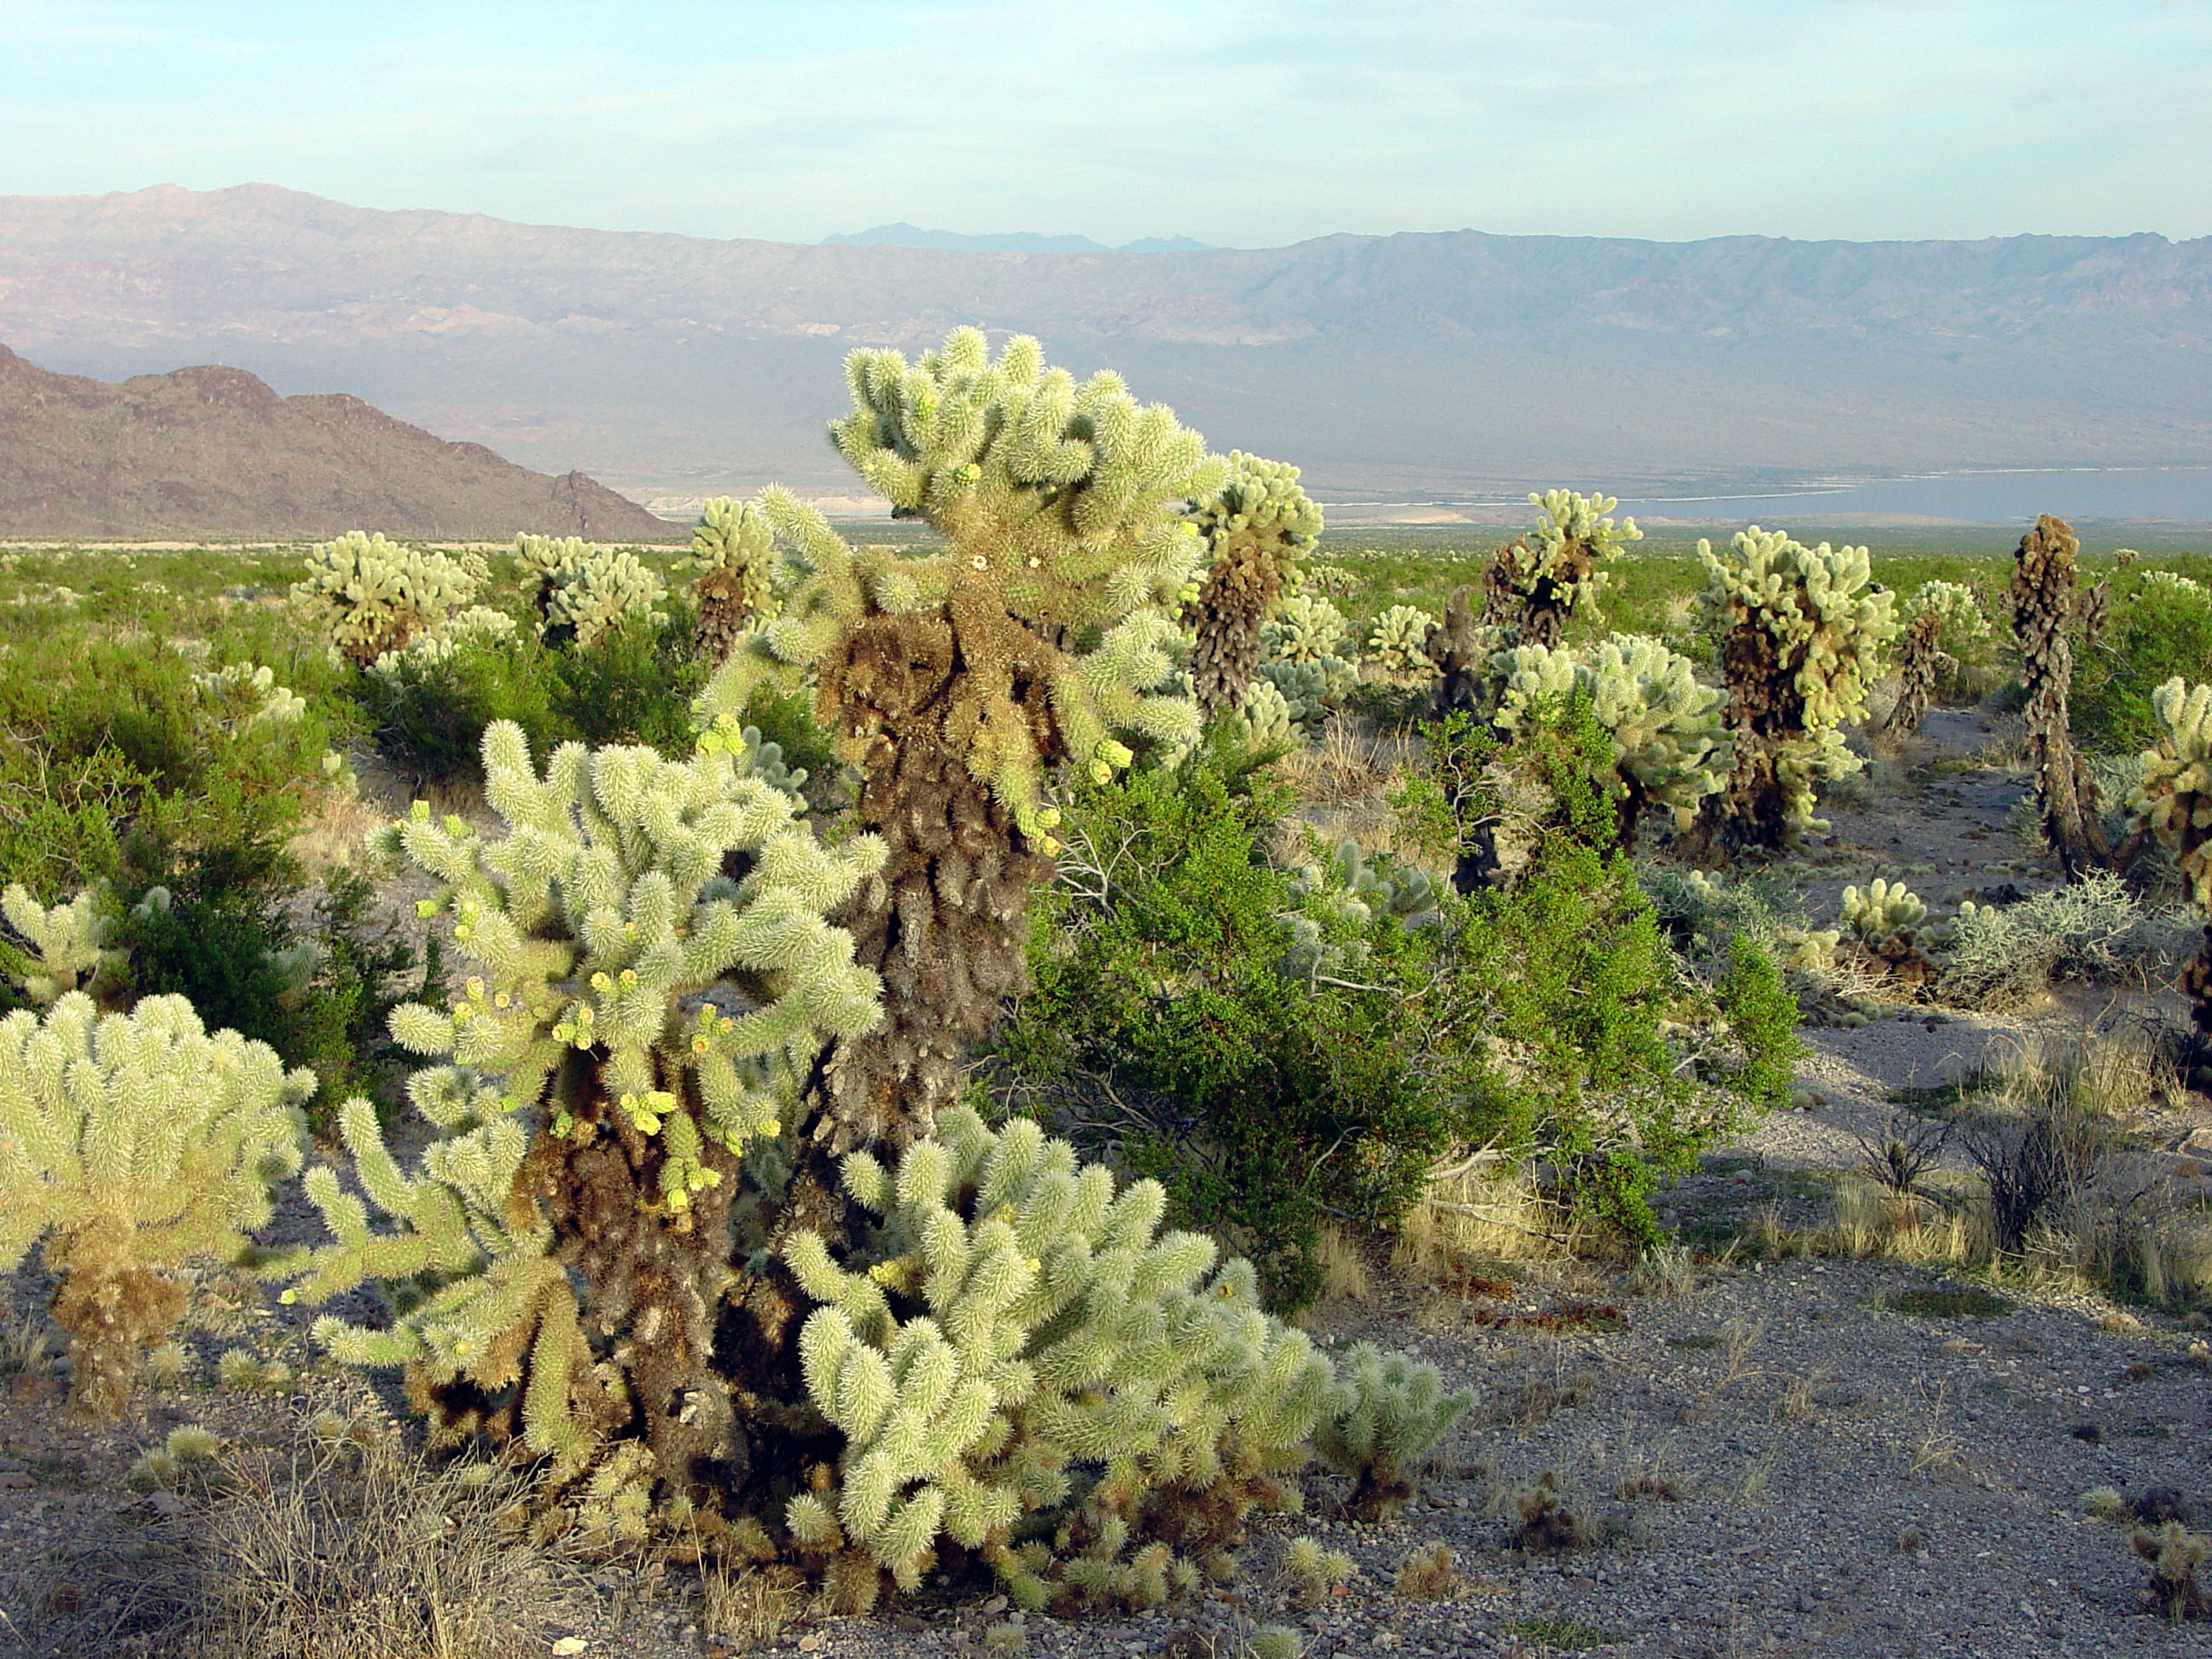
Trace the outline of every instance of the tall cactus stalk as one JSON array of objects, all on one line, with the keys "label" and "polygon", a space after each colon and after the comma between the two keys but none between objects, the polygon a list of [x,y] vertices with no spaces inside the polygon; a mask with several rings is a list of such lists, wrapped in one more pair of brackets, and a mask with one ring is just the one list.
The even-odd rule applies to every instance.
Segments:
[{"label": "tall cactus stalk", "polygon": [[1260,659],[1261,624],[1283,592],[1295,559],[1312,546],[1322,531],[1322,512],[1298,484],[1298,468],[1231,452],[1229,476],[1213,495],[1193,503],[1192,516],[1206,539],[1209,562],[1192,611],[1197,627],[1190,662],[1195,701],[1205,720],[1240,706],[1254,680]]},{"label": "tall cactus stalk", "polygon": [[1753,526],[1737,534],[1724,552],[1698,543],[1709,584],[1699,603],[1708,626],[1718,634],[1734,756],[1727,788],[1707,799],[1702,816],[1708,832],[1725,848],[1778,849],[1800,831],[1826,828],[1814,815],[1817,780],[1854,773],[1861,763],[1844,744],[1840,727],[1862,714],[1877,653],[1895,635],[1892,594],[1871,588],[1869,556],[1865,547],[1806,547],[1787,536]]},{"label": "tall cactus stalk", "polygon": [[2045,514],[2020,541],[2011,586],[2014,633],[2023,659],[2024,710],[2045,835],[2069,881],[2111,864],[2111,854],[2099,820],[2096,792],[2085,761],[2070,743],[2069,702],[2073,662],[2072,630],[2078,623],[2092,629],[2102,617],[2107,591],[2102,585],[2084,593],[2077,586],[2078,541],[2065,521]]},{"label": "tall cactus stalk", "polygon": [[1899,691],[1883,727],[1891,736],[1902,737],[1914,733],[1924,719],[1938,682],[1945,672],[1956,671],[1957,660],[1942,648],[1947,639],[1954,643],[1986,638],[1989,629],[1972,589],[1960,584],[1933,580],[1920,586],[1906,602],[1903,614],[1910,619],[1899,646]]},{"label": "tall cactus stalk", "polygon": [[981,332],[963,328],[912,365],[893,350],[856,351],[847,365],[854,410],[830,429],[836,447],[898,514],[927,520],[950,546],[917,557],[847,545],[819,515],[778,489],[764,493],[759,508],[791,545],[799,570],[778,618],[749,638],[702,694],[704,719],[732,720],[761,684],[796,690],[811,672],[825,725],[863,777],[857,815],[889,848],[884,868],[838,918],[856,936],[858,960],[884,976],[885,1018],[873,1030],[835,1042],[819,1070],[807,1138],[832,1153],[879,1141],[897,1149],[923,1136],[960,1088],[962,1054],[1024,981],[1025,922],[1030,893],[1052,873],[1058,812],[1044,798],[1046,769],[1068,762],[1103,781],[1133,757],[1116,732],[1139,741],[1190,742],[1198,730],[1194,703],[1169,691],[1175,616],[1199,550],[1199,526],[1175,512],[1176,503],[1214,496],[1228,469],[1163,405],[1140,406],[1109,372],[1079,385],[1020,337],[991,359]]}]

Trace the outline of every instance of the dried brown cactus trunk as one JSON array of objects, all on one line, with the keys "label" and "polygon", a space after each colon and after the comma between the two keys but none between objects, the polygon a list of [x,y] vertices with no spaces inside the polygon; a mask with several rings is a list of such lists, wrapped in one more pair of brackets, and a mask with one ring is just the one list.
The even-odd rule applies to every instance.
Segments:
[{"label": "dried brown cactus trunk", "polygon": [[[857,816],[889,844],[884,866],[834,919],[855,935],[855,961],[883,975],[884,1018],[866,1034],[834,1042],[818,1068],[815,1093],[823,1110],[811,1133],[834,1154],[879,1141],[896,1151],[930,1133],[938,1110],[958,1097],[963,1053],[989,1030],[1005,998],[1026,984],[1025,918],[1030,893],[1051,878],[1054,861],[1018,833],[1012,817],[970,767],[969,750],[988,736],[972,704],[981,694],[963,659],[980,642],[959,637],[941,617],[878,615],[863,623],[820,678],[823,708],[843,722],[864,779]],[[1003,625],[980,646],[1016,663],[1015,696],[1045,758],[1058,759],[1060,744],[1045,691],[1055,648],[1002,614]]]},{"label": "dried brown cactus trunk", "polygon": [[112,1215],[94,1218],[48,1243],[47,1263],[61,1279],[50,1307],[56,1322],[69,1337],[73,1364],[72,1404],[88,1413],[108,1417],[119,1416],[148,1349],[167,1337],[184,1312],[187,1297],[184,1285],[166,1273],[140,1265],[134,1260],[128,1216]]},{"label": "dried brown cactus trunk", "polygon": [[1238,706],[1257,672],[1262,620],[1282,592],[1285,573],[1275,543],[1249,529],[1227,535],[1216,544],[1212,563],[1194,605],[1197,635],[1191,658],[1194,692],[1202,720],[1211,721],[1218,714]]},{"label": "dried brown cactus trunk", "polygon": [[1462,585],[1448,598],[1443,623],[1430,627],[1424,647],[1442,675],[1435,693],[1435,710],[1439,716],[1455,712],[1479,714],[1484,712],[1485,693],[1493,643],[1482,618],[1474,610],[1473,586]]},{"label": "dried brown cactus trunk", "polygon": [[2023,658],[2024,709],[2045,833],[2069,880],[2079,879],[2086,872],[2110,867],[2111,855],[2098,817],[2096,793],[2083,760],[2071,744],[2068,702],[2073,661],[2070,632],[2076,622],[2100,620],[2105,606],[2105,588],[2080,593],[2075,562],[2079,544],[2065,521],[2045,514],[2021,540],[2011,583],[2014,634]]},{"label": "dried brown cactus trunk", "polygon": [[722,565],[702,573],[693,584],[693,592],[698,609],[694,636],[695,653],[702,659],[718,666],[727,660],[749,617],[744,571]]},{"label": "dried brown cactus trunk", "polygon": [[1776,851],[1787,845],[1790,831],[1786,791],[1781,775],[1781,761],[1791,740],[1803,738],[1806,698],[1768,630],[1752,619],[1732,629],[1722,642],[1721,665],[1729,696],[1726,720],[1734,735],[1732,767],[1724,790],[1705,799],[1698,816],[1702,838],[1732,853],[1755,848]]},{"label": "dried brown cactus trunk", "polygon": [[1885,724],[1885,730],[1894,736],[1906,736],[1915,732],[1924,718],[1947,656],[1937,647],[1944,621],[1942,611],[1930,608],[1915,618],[1905,635],[1900,653],[1900,686],[1898,698]]},{"label": "dried brown cactus trunk", "polygon": [[1514,643],[1556,648],[1563,638],[1565,623],[1581,586],[1594,573],[1596,562],[1587,541],[1569,536],[1545,569],[1539,553],[1521,537],[1497,550],[1484,573],[1484,623],[1511,630]]}]

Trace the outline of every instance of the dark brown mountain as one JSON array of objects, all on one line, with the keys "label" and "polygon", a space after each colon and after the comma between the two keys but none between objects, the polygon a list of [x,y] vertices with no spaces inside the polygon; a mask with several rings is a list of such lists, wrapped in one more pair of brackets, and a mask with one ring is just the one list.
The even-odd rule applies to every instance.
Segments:
[{"label": "dark brown mountain", "polygon": [[105,538],[261,537],[309,539],[360,527],[414,538],[502,539],[520,531],[580,535],[599,541],[672,540],[677,529],[577,471],[556,478],[526,470],[474,443],[446,442],[348,395],[280,397],[258,378],[238,368],[198,366],[111,383],[46,372],[0,345],[0,537]]}]

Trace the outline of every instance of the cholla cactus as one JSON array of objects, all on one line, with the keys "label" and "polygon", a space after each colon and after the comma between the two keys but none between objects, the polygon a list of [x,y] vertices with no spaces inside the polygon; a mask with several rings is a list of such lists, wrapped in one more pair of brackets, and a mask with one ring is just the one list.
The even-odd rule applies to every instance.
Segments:
[{"label": "cholla cactus", "polygon": [[68,902],[41,907],[22,884],[10,883],[0,895],[0,909],[9,927],[28,944],[31,954],[21,969],[9,975],[29,1002],[46,1007],[71,992],[96,989],[101,981],[113,978],[122,965],[122,953],[112,949],[114,898],[104,886],[83,890]]},{"label": "cholla cactus", "polygon": [[82,1407],[117,1413],[149,1346],[164,1339],[185,1306],[185,1289],[174,1271],[190,1260],[234,1260],[248,1249],[246,1233],[269,1218],[273,1185],[299,1168],[305,1129],[300,1108],[316,1086],[312,1070],[286,1073],[273,1050],[226,1030],[210,1036],[185,998],[163,994],[143,999],[131,1014],[101,1014],[83,993],[69,991],[43,1017],[21,1010],[0,1021],[0,1189],[9,1199],[0,1215],[0,1266],[13,1269],[33,1243],[44,1237],[46,1264],[60,1276],[52,1316],[72,1340],[75,1399]]},{"label": "cholla cactus", "polygon": [[1646,636],[1619,635],[1583,650],[1525,645],[1497,653],[1492,663],[1499,700],[1492,724],[1502,732],[1517,732],[1540,699],[1579,690],[1589,699],[1593,718],[1613,738],[1621,838],[1632,845],[1641,813],[1651,804],[1671,809],[1679,827],[1688,828],[1701,801],[1723,787],[1733,738],[1721,720],[1723,693],[1698,683],[1690,659]]},{"label": "cholla cactus", "polygon": [[1728,787],[1707,802],[1706,817],[1726,845],[1780,848],[1794,833],[1826,828],[1814,816],[1816,781],[1856,772],[1860,763],[1844,744],[1839,727],[1862,715],[1880,650],[1896,635],[1891,593],[1870,590],[1870,562],[1865,547],[1812,548],[1755,526],[1737,534],[1724,554],[1701,539],[1698,552],[1710,581],[1700,605],[1706,626],[1719,636],[1729,700],[1725,719],[1735,738]]},{"label": "cholla cactus", "polygon": [[1943,648],[1947,644],[1957,648],[1988,638],[1990,631],[1972,589],[1961,584],[1932,580],[1921,585],[1906,601],[1903,615],[1908,619],[1900,651],[1899,697],[1885,723],[1885,729],[1899,736],[1911,733],[1921,724],[1940,676],[1958,667],[1955,656]]},{"label": "cholla cactus", "polygon": [[520,629],[513,617],[490,607],[471,606],[416,634],[403,650],[384,653],[368,666],[370,673],[386,679],[397,677],[403,663],[418,668],[430,668],[450,661],[458,652],[499,647],[516,638]]},{"label": "cholla cactus", "polygon": [[693,531],[690,556],[684,565],[697,572],[691,587],[698,615],[694,641],[700,657],[718,665],[727,659],[745,627],[753,621],[772,619],[779,609],[771,580],[774,529],[756,506],[726,496],[706,500]]},{"label": "cholla cactus", "polygon": [[307,714],[306,699],[276,683],[273,668],[243,661],[216,671],[194,673],[191,677],[195,690],[238,730],[264,723],[278,726],[295,725]]},{"label": "cholla cactus", "polygon": [[1302,727],[1284,693],[1273,681],[1263,678],[1249,684],[1242,701],[1230,712],[1229,720],[1231,731],[1243,748],[1255,751],[1287,751],[1297,747],[1302,738]]},{"label": "cholla cactus", "polygon": [[926,1133],[936,1109],[957,1093],[962,1054],[1024,979],[1024,921],[1031,890],[1050,874],[1058,814],[1044,795],[1047,769],[1065,763],[1103,781],[1133,758],[1125,737],[1171,746],[1196,740],[1195,705],[1172,690],[1170,653],[1200,533],[1173,506],[1213,495],[1227,471],[1164,406],[1140,406],[1109,372],[1082,384],[1046,366],[1036,341],[1018,337],[994,361],[980,332],[965,328],[911,365],[895,351],[859,350],[847,362],[855,409],[831,429],[840,452],[902,514],[927,519],[950,545],[934,555],[848,547],[819,515],[780,489],[763,494],[759,508],[790,547],[795,569],[780,617],[750,635],[701,696],[703,719],[737,714],[762,684],[793,690],[812,675],[825,725],[863,777],[857,815],[891,845],[884,875],[850,917],[861,962],[883,969],[890,991],[883,1027],[841,1045],[822,1073],[829,1114],[817,1127],[838,1150],[886,1136],[897,1143]]},{"label": "cholla cactus", "polygon": [[1378,914],[1410,921],[1435,916],[1440,891],[1428,872],[1416,866],[1401,864],[1385,854],[1367,855],[1354,841],[1345,839],[1327,860],[1310,859],[1292,867],[1289,886],[1291,896],[1302,902],[1318,900],[1352,921],[1363,926]]},{"label": "cholla cactus", "polygon": [[409,548],[356,531],[311,549],[307,574],[291,592],[321,609],[338,653],[357,667],[366,667],[387,653],[404,650],[415,635],[471,604],[488,574],[483,561],[472,554],[456,556]]},{"label": "cholla cactus", "polygon": [[1322,532],[1322,512],[1299,485],[1297,468],[1233,451],[1228,459],[1228,475],[1217,490],[1191,503],[1191,518],[1205,538],[1208,568],[1190,611],[1197,629],[1190,659],[1194,694],[1202,718],[1209,719],[1241,699],[1259,661],[1261,624],[1283,593],[1294,568],[1292,562],[1312,546]]},{"label": "cholla cactus", "polygon": [[1929,916],[1929,907],[1900,880],[1892,882],[1878,876],[1864,889],[1848,884],[1842,892],[1842,921],[1869,954],[1897,969],[1917,969],[1924,974],[1929,963],[1918,946]]},{"label": "cholla cactus", "polygon": [[1357,684],[1357,667],[1344,659],[1331,656],[1310,661],[1268,661],[1259,665],[1259,681],[1273,686],[1284,700],[1291,719],[1308,736],[1318,731]]},{"label": "cholla cactus", "polygon": [[2142,756],[2142,776],[2128,799],[2130,831],[2153,833],[2172,857],[2188,886],[2190,902],[2197,916],[2207,920],[2203,946],[2183,970],[2181,985],[2192,999],[2194,1020],[2203,1038],[2212,1038],[2212,685],[2190,686],[2179,676],[2160,686],[2152,696],[2153,709],[2164,732],[2160,745]]},{"label": "cholla cactus", "polygon": [[803,788],[811,775],[806,769],[788,766],[780,744],[763,740],[757,726],[740,726],[732,716],[719,716],[698,737],[698,748],[702,753],[728,753],[737,759],[740,770],[801,801]]},{"label": "cholla cactus", "polygon": [[1348,1507],[1353,1515],[1368,1521],[1395,1519],[1414,1492],[1411,1475],[1430,1455],[1437,1442],[1463,1416],[1473,1402],[1473,1390],[1445,1391],[1437,1368],[1362,1342],[1346,1357],[1340,1374],[1346,1393],[1345,1407],[1321,1425],[1313,1440],[1316,1453],[1333,1468],[1358,1479]]},{"label": "cholla cactus", "polygon": [[799,1341],[805,1383],[816,1407],[847,1436],[834,1480],[792,1500],[786,1525],[807,1552],[853,1558],[910,1589],[933,1562],[940,1537],[988,1560],[1020,1605],[1034,1609],[1056,1599],[1156,1601],[1188,1573],[1163,1547],[1230,1541],[1251,1504],[1283,1501],[1279,1477],[1305,1462],[1311,1436],[1352,1447],[1376,1424],[1448,1411],[1433,1367],[1401,1367],[1387,1383],[1362,1371],[1342,1387],[1304,1336],[1260,1311],[1249,1262],[1216,1267],[1216,1246],[1199,1234],[1158,1231],[1165,1198],[1151,1181],[1121,1189],[1103,1165],[1079,1166],[1073,1149],[1018,1118],[995,1134],[964,1106],[940,1115],[939,1140],[910,1146],[892,1170],[866,1152],[844,1159],[845,1191],[884,1225],[840,1264],[813,1233],[796,1233],[786,1249],[802,1288],[823,1305],[808,1316]]},{"label": "cholla cactus", "polygon": [[[718,1297],[734,1284],[726,1220],[742,1155],[779,1137],[824,1035],[863,1030],[875,1018],[876,976],[852,963],[850,938],[823,920],[879,866],[883,848],[869,837],[825,850],[794,814],[794,802],[720,751],[678,763],[645,748],[560,748],[539,775],[518,726],[499,721],[484,734],[485,794],[509,832],[489,843],[459,818],[436,822],[423,805],[380,838],[443,884],[428,910],[451,909],[455,951],[476,970],[448,1007],[404,1005],[392,1018],[396,1038],[439,1063],[415,1074],[409,1097],[441,1133],[410,1175],[401,1172],[366,1101],[347,1102],[340,1122],[368,1199],[397,1229],[373,1232],[367,1206],[321,1168],[307,1182],[336,1240],[313,1256],[302,1293],[319,1300],[370,1277],[409,1286],[387,1330],[320,1321],[319,1337],[352,1363],[406,1366],[410,1395],[447,1432],[478,1428],[576,1470],[596,1459],[605,1437],[641,1433],[662,1480],[688,1493],[714,1464],[742,1466],[744,1447],[714,1353]],[[743,878],[722,873],[734,854]]]},{"label": "cholla cactus", "polygon": [[1486,623],[1474,603],[1473,586],[1462,586],[1448,598],[1443,620],[1429,629],[1423,649],[1440,676],[1435,696],[1435,712],[1439,717],[1456,712],[1478,716],[1489,712],[1491,665],[1500,646],[1501,630]]},{"label": "cholla cactus", "polygon": [[1623,544],[1643,538],[1632,518],[1616,524],[1609,515],[1619,504],[1613,497],[1587,497],[1564,489],[1527,497],[1540,512],[1534,528],[1497,551],[1484,574],[1484,622],[1507,632],[1507,643],[1555,647],[1560,642],[1567,618],[1579,607],[1594,608],[1610,576],[1601,565],[1619,556]]},{"label": "cholla cactus", "polygon": [[1428,636],[1439,626],[1439,618],[1417,606],[1395,605],[1379,616],[1370,630],[1366,642],[1369,654],[1389,672],[1429,676],[1437,672],[1426,652]]},{"label": "cholla cactus", "polygon": [[1353,648],[1348,624],[1340,611],[1326,599],[1303,593],[1285,598],[1260,630],[1263,659],[1272,662],[1313,663],[1327,660],[1346,661],[1346,653]]},{"label": "cholla cactus", "polygon": [[630,551],[592,547],[578,538],[550,538],[524,533],[517,536],[514,552],[527,575],[534,579],[531,599],[543,619],[542,630],[550,640],[570,639],[587,647],[609,629],[634,616],[657,623],[667,619],[657,608],[667,596],[665,584]]},{"label": "cholla cactus", "polygon": [[2011,583],[2014,635],[2022,656],[2023,707],[2046,841],[2057,856],[2069,882],[2111,862],[2098,812],[2097,793],[2086,763],[2071,743],[2069,704],[2073,656],[2071,633],[2077,623],[2093,634],[2106,611],[2108,588],[2079,592],[2075,559],[2080,546],[2065,521],[2045,514],[2021,540]]},{"label": "cholla cactus", "polygon": [[2182,574],[2164,570],[2151,570],[2144,574],[2137,595],[2138,599],[2153,600],[2179,598],[2202,599],[2207,592],[2203,584]]}]

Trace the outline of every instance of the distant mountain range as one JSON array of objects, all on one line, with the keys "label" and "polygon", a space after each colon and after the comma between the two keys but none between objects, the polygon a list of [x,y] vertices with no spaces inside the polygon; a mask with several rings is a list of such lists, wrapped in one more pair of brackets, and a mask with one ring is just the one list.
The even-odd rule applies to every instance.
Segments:
[{"label": "distant mountain range", "polygon": [[580,535],[599,541],[671,540],[681,532],[578,471],[556,478],[525,470],[474,444],[446,442],[347,396],[280,397],[254,375],[236,368],[198,366],[113,385],[46,372],[0,347],[0,537],[131,539],[230,537],[325,538],[355,527],[426,539],[506,539],[518,532]]},{"label": "distant mountain range", "polygon": [[854,344],[927,347],[959,323],[1039,334],[1056,362],[1121,370],[1140,396],[1169,401],[1212,441],[1299,462],[1317,494],[1334,501],[1446,500],[1555,482],[1631,495],[1693,488],[1722,494],[1812,477],[1991,468],[2195,464],[2212,454],[2212,240],[2022,237],[1967,242],[1808,242],[1745,236],[1686,243],[1458,233],[1326,237],[1283,248],[1145,253],[917,247],[884,240],[805,245],[521,226],[478,216],[368,210],[264,185],[198,194],[172,186],[96,198],[0,198],[0,337],[42,366],[109,377],[207,360],[247,368],[282,392],[350,392],[443,436],[477,441],[548,472],[579,467],[639,498],[690,497],[780,478],[817,496],[865,495],[820,435],[846,403],[840,360]]},{"label": "distant mountain range", "polygon": [[1168,238],[1149,237],[1112,246],[1079,234],[1048,235],[1030,232],[975,234],[923,228],[899,221],[855,233],[835,234],[822,239],[820,246],[884,246],[988,252],[1152,252],[1208,251],[1212,246],[1182,234]]}]

